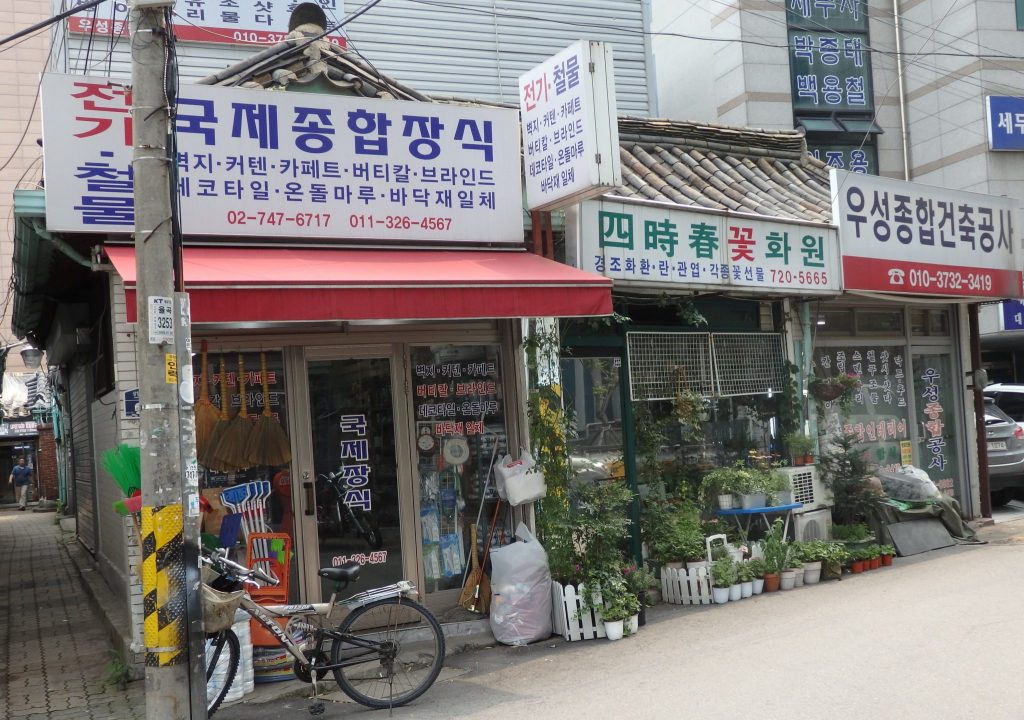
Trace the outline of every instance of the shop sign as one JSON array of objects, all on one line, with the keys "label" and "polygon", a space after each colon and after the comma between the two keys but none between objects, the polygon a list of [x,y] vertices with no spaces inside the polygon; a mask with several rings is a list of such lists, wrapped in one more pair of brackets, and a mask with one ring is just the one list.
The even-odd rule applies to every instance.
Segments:
[{"label": "shop sign", "polygon": [[123,404],[124,412],[123,417],[127,419],[135,418],[136,419],[141,417],[140,408],[140,397],[138,388],[135,388],[122,392]]},{"label": "shop sign", "polygon": [[[463,242],[523,242],[521,182],[517,114],[514,110],[194,85],[184,85],[177,110],[178,186],[185,235],[279,237],[293,239],[401,239],[428,243]],[[46,194],[47,228],[52,231],[132,233],[134,225],[131,89],[110,79],[50,74],[43,81],[44,159],[48,168]]]},{"label": "shop sign", "polygon": [[1024,97],[996,96],[987,96],[988,131],[989,149],[997,151],[1024,151]]},{"label": "shop sign", "polygon": [[793,111],[868,112],[873,111],[873,96],[870,54],[866,35],[789,29],[789,59],[792,75]]},{"label": "shop sign", "polygon": [[1020,246],[1020,224],[1014,200],[929,186],[831,169],[833,216],[838,225],[842,245],[844,289],[973,297],[1017,298],[1022,296],[1022,275],[1019,256],[1013,249]]},{"label": "shop sign", "polygon": [[1001,303],[1001,308],[1002,330],[1007,331],[1015,331],[1024,330],[1024,303],[1018,300],[1006,300]]},{"label": "shop sign", "polygon": [[825,163],[828,167],[869,174],[877,174],[877,155],[876,148],[872,145],[852,145],[816,142],[809,137],[807,141],[809,154]]},{"label": "shop sign", "polygon": [[680,210],[663,204],[636,204],[602,200],[583,203],[581,210],[579,267],[599,273],[623,285],[647,285],[660,288],[705,289],[741,288],[746,292],[777,293],[782,290],[806,294],[832,294],[840,291],[839,258],[836,230],[830,226],[790,223],[757,217]]},{"label": "shop sign", "polygon": [[[286,37],[289,19],[294,3],[282,3],[269,0],[187,0],[180,4],[173,21],[174,34],[177,40],[221,44],[272,44],[283,41]],[[68,20],[68,31],[73,34],[90,34],[104,36],[127,37],[129,30],[129,3],[125,0],[106,0],[94,9],[71,16]],[[316,0],[330,17],[339,13],[339,0]],[[327,39],[344,47],[344,38],[340,35],[332,35]],[[72,8],[84,4],[88,0],[73,0]]]},{"label": "shop sign", "polygon": [[853,31],[868,32],[868,14],[867,5],[861,0],[787,0],[787,23],[792,27],[804,27],[814,29],[827,28],[834,31]]},{"label": "shop sign", "polygon": [[604,43],[580,40],[519,77],[519,86],[527,204],[532,211],[567,206],[584,199],[600,195],[621,184],[621,172],[612,48]]},{"label": "shop sign", "polygon": [[36,422],[34,421],[7,421],[0,423],[0,436],[22,436],[37,435],[38,431]]},{"label": "shop sign", "polygon": [[372,498],[369,486],[371,468],[369,464],[369,444],[366,435],[367,423],[365,414],[351,414],[340,417],[340,430],[342,437],[340,445],[340,459],[342,463],[340,470],[340,480],[346,489],[342,500],[346,506],[368,512],[372,510]]}]

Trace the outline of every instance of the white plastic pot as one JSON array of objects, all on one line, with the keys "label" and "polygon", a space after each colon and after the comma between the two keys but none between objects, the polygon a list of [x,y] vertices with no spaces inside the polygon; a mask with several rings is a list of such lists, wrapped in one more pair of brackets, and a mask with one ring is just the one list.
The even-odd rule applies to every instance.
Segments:
[{"label": "white plastic pot", "polygon": [[780,575],[780,590],[790,590],[794,588],[796,580],[796,572],[793,570],[783,570]]},{"label": "white plastic pot", "polygon": [[608,640],[618,640],[622,638],[624,634],[624,621],[620,620],[618,621],[604,621],[604,627],[606,636]]},{"label": "white plastic pot", "polygon": [[813,562],[806,562],[804,565],[804,583],[809,585],[818,583],[820,581],[821,569],[821,561],[815,561]]},{"label": "white plastic pot", "polygon": [[741,589],[741,598],[748,598],[752,596],[753,592],[753,581],[748,581],[740,583]]},{"label": "white plastic pot", "polygon": [[724,604],[729,601],[730,589],[729,587],[720,588],[715,586],[712,590],[712,596],[715,604]]},{"label": "white plastic pot", "polygon": [[729,591],[729,601],[737,601],[741,599],[741,585],[737,583],[730,586]]},{"label": "white plastic pot", "polygon": [[754,595],[759,595],[763,593],[764,579],[762,578],[755,578],[752,582],[752,590]]}]

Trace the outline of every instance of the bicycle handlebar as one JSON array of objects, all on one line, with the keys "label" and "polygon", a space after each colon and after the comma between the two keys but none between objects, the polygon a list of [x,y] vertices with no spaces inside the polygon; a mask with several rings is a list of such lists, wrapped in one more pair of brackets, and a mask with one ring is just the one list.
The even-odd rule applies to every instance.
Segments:
[{"label": "bicycle handlebar", "polygon": [[276,586],[280,584],[280,580],[265,573],[261,570],[257,568],[247,568],[228,559],[222,550],[212,551],[210,558],[201,555],[201,561],[205,562],[217,569],[217,566],[225,567],[234,571],[241,576],[258,579],[270,585]]}]

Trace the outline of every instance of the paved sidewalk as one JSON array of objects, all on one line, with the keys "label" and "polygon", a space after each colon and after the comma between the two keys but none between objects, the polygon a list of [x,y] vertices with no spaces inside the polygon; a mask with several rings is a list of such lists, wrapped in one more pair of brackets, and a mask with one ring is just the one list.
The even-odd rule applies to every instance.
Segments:
[{"label": "paved sidewalk", "polygon": [[111,645],[99,619],[88,600],[74,565],[60,546],[61,534],[53,513],[38,513],[1,509],[0,514],[0,679],[0,717],[16,720],[132,720],[145,718],[144,682],[130,682],[127,692],[104,684],[112,656]]}]

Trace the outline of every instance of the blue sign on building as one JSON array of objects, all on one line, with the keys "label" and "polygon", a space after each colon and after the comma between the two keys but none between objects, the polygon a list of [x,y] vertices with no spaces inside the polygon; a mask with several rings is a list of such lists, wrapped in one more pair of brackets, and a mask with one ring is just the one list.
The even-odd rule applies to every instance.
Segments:
[{"label": "blue sign on building", "polygon": [[139,388],[123,392],[124,404],[124,418],[137,418],[141,417],[139,405],[140,401],[139,392]]},{"label": "blue sign on building", "polygon": [[1024,330],[1024,302],[1016,300],[1007,300],[1002,302],[1003,330]]},{"label": "blue sign on building", "polygon": [[998,96],[987,96],[989,146],[991,150],[1006,151],[1024,151],[1024,97]]}]

